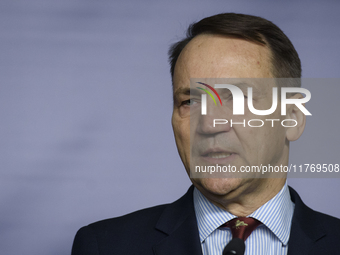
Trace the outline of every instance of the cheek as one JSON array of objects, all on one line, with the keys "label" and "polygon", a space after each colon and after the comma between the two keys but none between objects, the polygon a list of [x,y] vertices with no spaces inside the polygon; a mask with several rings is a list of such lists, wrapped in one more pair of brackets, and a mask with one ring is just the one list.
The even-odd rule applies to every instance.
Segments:
[{"label": "cheek", "polygon": [[259,142],[258,151],[258,156],[260,161],[272,163],[276,162],[282,155],[285,144],[285,130],[281,127],[280,123],[277,127],[272,127],[266,123],[269,127],[266,128],[260,131],[262,132],[257,136],[261,139],[257,139],[258,144]]},{"label": "cheek", "polygon": [[176,118],[173,122],[173,128],[176,140],[177,143],[182,145],[183,146],[187,147],[185,146],[189,145],[190,139],[190,123],[185,120],[176,120]]},{"label": "cheek", "polygon": [[277,127],[271,127],[271,124],[269,122],[265,122],[263,127],[239,127],[234,129],[235,133],[240,144],[242,148],[242,153],[241,154],[247,162],[249,164],[255,164],[262,163],[267,161],[271,158],[275,158],[282,153],[282,150],[285,144],[285,132],[283,128],[276,123]]},{"label": "cheek", "polygon": [[179,153],[183,161],[188,161],[190,154],[190,121],[187,119],[183,119],[176,116],[173,116],[172,120],[172,124],[176,142]]}]

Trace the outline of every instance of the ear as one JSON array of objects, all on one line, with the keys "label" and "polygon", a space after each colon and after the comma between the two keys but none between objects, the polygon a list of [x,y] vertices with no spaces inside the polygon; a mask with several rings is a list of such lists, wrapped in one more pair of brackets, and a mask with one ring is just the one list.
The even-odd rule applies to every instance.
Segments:
[{"label": "ear", "polygon": [[[306,122],[306,117],[304,113],[294,104],[292,104],[287,106],[287,116],[286,114],[287,119],[292,119],[296,121],[297,122],[292,122],[292,123],[297,125],[293,127],[287,127],[286,130],[286,138],[290,141],[294,141],[298,139],[302,134],[304,130]],[[294,98],[299,99],[304,97],[300,94],[298,93],[291,97],[293,100]]]}]

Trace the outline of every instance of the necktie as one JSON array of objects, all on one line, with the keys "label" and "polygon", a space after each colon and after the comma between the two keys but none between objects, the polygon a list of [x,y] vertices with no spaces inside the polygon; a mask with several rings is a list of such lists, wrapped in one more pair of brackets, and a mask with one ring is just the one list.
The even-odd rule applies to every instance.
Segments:
[{"label": "necktie", "polygon": [[252,232],[257,226],[261,225],[261,222],[253,218],[247,217],[239,217],[238,218],[234,218],[234,219],[229,221],[223,225],[222,226],[230,228],[232,232],[233,238],[239,238],[245,241]]}]

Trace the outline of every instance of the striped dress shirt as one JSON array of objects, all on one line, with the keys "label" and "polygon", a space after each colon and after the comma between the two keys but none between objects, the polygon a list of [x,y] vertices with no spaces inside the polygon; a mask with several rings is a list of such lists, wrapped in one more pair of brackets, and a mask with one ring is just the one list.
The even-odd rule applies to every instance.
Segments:
[{"label": "striped dress shirt", "polygon": [[[284,186],[277,195],[247,217],[252,217],[264,223],[256,228],[248,238],[245,243],[246,246],[245,255],[280,255],[287,254],[292,218],[294,210],[294,204],[291,200],[287,184],[287,181]],[[194,191],[194,205],[198,226],[199,234],[203,255],[222,255],[223,249],[232,238],[232,234],[230,228],[220,228],[221,225],[230,220],[238,217],[214,205],[195,188]]]}]

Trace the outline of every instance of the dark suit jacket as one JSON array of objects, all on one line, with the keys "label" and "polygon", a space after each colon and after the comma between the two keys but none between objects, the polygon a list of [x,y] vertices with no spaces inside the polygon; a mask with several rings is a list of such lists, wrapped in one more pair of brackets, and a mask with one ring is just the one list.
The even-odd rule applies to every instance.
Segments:
[{"label": "dark suit jacket", "polygon": [[[196,218],[193,203],[193,187],[191,187],[183,197],[171,204],[162,205],[142,210],[120,217],[101,221],[94,223],[82,228],[77,232],[72,249],[72,255],[156,255],[202,255]],[[295,204],[295,209],[292,221],[292,226],[288,249],[288,255],[322,254],[329,255],[336,254],[340,254],[340,220],[336,218],[314,211],[305,205],[301,200],[298,194],[290,187],[290,192],[292,200]]]}]

